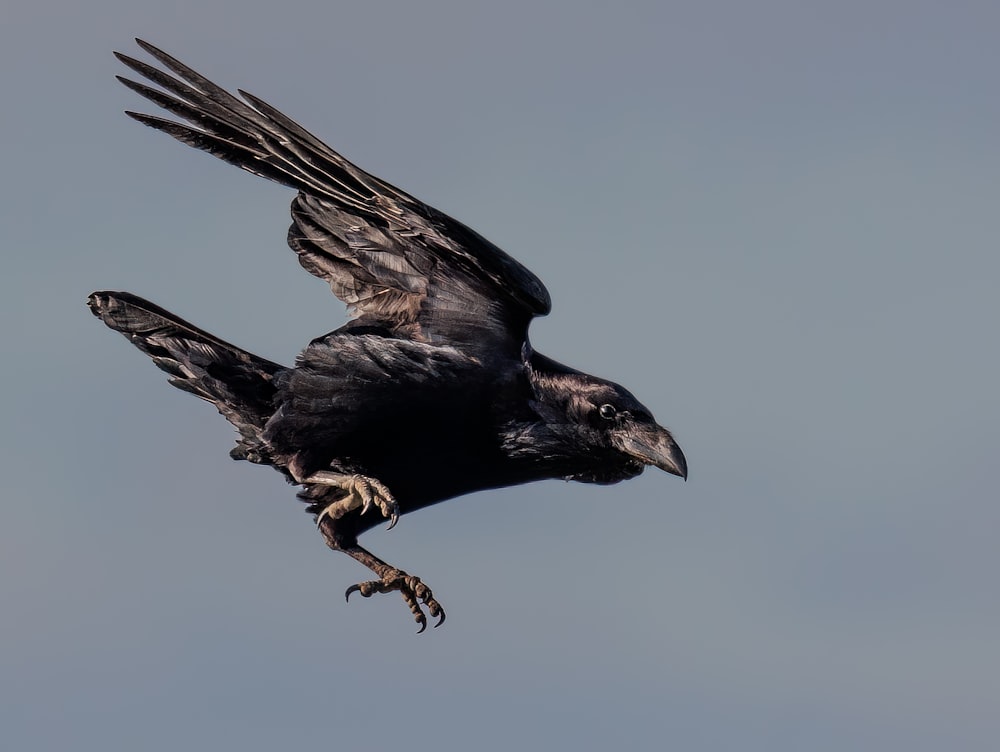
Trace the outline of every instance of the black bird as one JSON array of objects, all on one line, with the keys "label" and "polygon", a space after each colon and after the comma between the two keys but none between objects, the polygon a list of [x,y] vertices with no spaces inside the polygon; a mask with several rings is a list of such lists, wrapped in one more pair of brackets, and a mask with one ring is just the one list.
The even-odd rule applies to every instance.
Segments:
[{"label": "black bird", "polygon": [[288,241],[305,270],[325,280],[353,314],[348,324],[309,343],[291,368],[268,361],[217,338],[144,299],[125,292],[94,292],[87,301],[93,313],[125,336],[170,375],[170,383],[215,405],[240,433],[231,457],[274,467],[296,485],[330,548],[347,554],[373,571],[377,579],[352,586],[346,594],[400,591],[423,632],[426,610],[442,624],[446,614],[426,584],[359,547],[357,536],[387,518],[391,529],[400,515],[470,492],[554,478],[609,485],[638,475],[649,464],[686,479],[686,459],[671,435],[624,387],[559,364],[531,349],[526,332],[532,318],[550,312],[549,292],[531,272],[470,228],[355,166],[276,109],[242,90],[238,99],[151,44],[135,41],[175,76],[119,52],[116,58],[161,90],[119,76],[124,85],[191,125],[128,111],[128,116],[252,173],[296,189]]}]

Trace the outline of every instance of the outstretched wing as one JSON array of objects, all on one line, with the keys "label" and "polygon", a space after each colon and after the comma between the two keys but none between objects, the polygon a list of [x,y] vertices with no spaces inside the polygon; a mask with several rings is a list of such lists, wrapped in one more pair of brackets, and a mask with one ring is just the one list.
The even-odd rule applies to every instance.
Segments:
[{"label": "outstretched wing", "polygon": [[128,111],[131,117],[252,173],[297,189],[288,241],[305,269],[328,282],[335,295],[346,303],[359,324],[388,329],[397,335],[433,344],[452,344],[483,354],[492,353],[518,357],[531,317],[550,312],[550,297],[539,279],[515,260],[468,227],[360,169],[269,104],[239,89],[239,99],[157,48],[137,38],[137,43],[177,77],[116,51],[118,59],[164,91],[118,76],[123,84],[191,125]]}]

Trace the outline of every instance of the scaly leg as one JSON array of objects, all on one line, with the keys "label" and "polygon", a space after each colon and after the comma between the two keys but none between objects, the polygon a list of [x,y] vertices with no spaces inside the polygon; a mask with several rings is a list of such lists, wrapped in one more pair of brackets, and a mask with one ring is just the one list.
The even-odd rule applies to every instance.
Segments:
[{"label": "scaly leg", "polygon": [[431,617],[439,619],[434,627],[440,626],[445,620],[445,612],[428,587],[418,578],[388,564],[357,544],[352,535],[350,539],[337,534],[333,517],[327,517],[324,524],[320,522],[320,528],[329,547],[347,554],[374,572],[379,579],[356,584],[347,589],[345,596],[348,600],[352,593],[359,592],[366,598],[376,593],[399,591],[420,626],[418,634],[426,629],[427,619],[421,606],[421,601]]},{"label": "scaly leg", "polygon": [[352,510],[360,507],[363,516],[374,504],[390,522],[387,529],[392,529],[397,523],[399,516],[399,507],[393,495],[385,485],[376,479],[358,474],[351,475],[329,471],[320,471],[300,481],[304,484],[313,484],[337,487],[345,491],[346,496],[328,505],[317,517],[317,525],[321,525],[325,518],[335,520]]},{"label": "scaly leg", "polygon": [[386,593],[398,590],[420,626],[418,634],[426,629],[427,621],[420,602],[426,607],[431,617],[438,619],[435,628],[441,625],[445,620],[445,613],[430,589],[420,579],[394,567],[379,559],[362,547],[356,545],[343,551],[353,558],[373,570],[380,579],[356,584],[347,589],[344,597],[348,599],[353,592],[360,592],[363,597],[369,597],[375,593]]}]

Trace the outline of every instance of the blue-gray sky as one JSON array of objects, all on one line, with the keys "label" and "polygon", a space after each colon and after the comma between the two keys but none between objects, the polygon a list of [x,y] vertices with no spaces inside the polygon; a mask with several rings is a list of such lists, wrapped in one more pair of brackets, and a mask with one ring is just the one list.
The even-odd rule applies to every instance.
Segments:
[{"label": "blue-gray sky", "polygon": [[[4,348],[0,458],[4,522],[0,526],[0,727],[7,747],[20,750],[333,749],[481,749],[994,750],[1000,738],[1000,626],[998,512],[1000,148],[1000,6],[983,2],[412,3],[12,2],[0,23],[2,312]],[[242,173],[127,120],[120,111],[145,106],[116,82],[112,48],[135,53],[132,36],[146,37],[225,85],[245,88],[280,107],[367,169],[472,225],[536,271],[553,293],[554,314],[532,326],[533,344],[555,358],[626,384],[676,433],[692,465],[688,484],[656,471],[611,489],[553,482],[487,493],[439,505],[364,538],[379,555],[424,577],[449,611],[447,626],[417,638],[398,597],[343,603],[342,591],[366,572],[327,550],[278,474],[227,459],[233,432],[211,407],[171,388],[146,359],[88,315],[83,301],[94,288],[126,289],[151,298],[224,338],[285,363],[310,339],[344,323],[343,308],[283,245],[291,192]]]}]

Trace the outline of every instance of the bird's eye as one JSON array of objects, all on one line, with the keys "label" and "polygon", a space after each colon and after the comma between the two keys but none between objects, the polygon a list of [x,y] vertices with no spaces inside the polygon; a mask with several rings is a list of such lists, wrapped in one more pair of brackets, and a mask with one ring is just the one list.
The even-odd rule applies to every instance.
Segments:
[{"label": "bird's eye", "polygon": [[599,412],[600,417],[606,420],[611,420],[616,416],[617,412],[616,408],[610,404],[604,404],[599,407],[598,413]]}]

